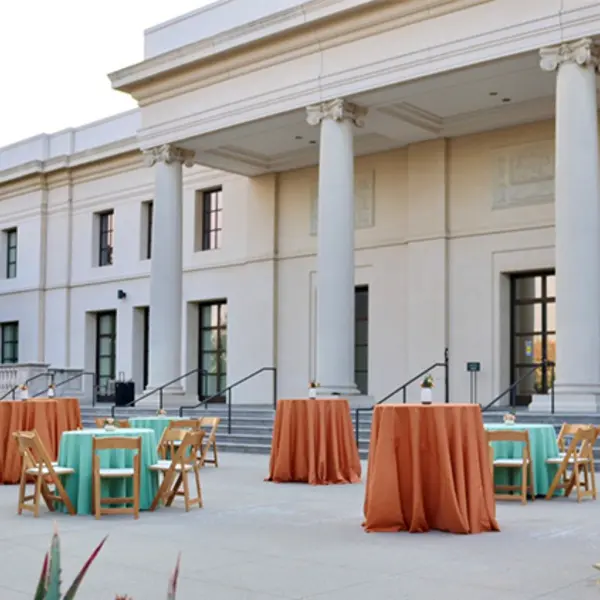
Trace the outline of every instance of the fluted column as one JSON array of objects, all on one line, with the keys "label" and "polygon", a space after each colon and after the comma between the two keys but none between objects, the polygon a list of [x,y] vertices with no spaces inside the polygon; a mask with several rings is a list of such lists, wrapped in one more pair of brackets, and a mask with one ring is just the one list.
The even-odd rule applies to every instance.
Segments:
[{"label": "fluted column", "polygon": [[596,78],[598,67],[598,46],[589,38],[540,50],[542,70],[556,72],[556,170],[555,193],[556,269],[557,379],[555,391],[561,410],[595,409],[600,395],[600,186]]},{"label": "fluted column", "polygon": [[325,396],[338,395],[343,396],[354,395],[358,393],[354,378],[354,166],[353,132],[354,126],[360,126],[360,118],[366,114],[365,109],[339,99],[308,107],[307,118],[309,124],[320,127],[317,282],[317,328],[316,345],[318,393]]},{"label": "fluted column", "polygon": [[[182,165],[193,165],[193,153],[170,145],[164,145],[145,152],[146,164],[155,170],[155,187],[153,203],[153,221],[151,261],[149,347],[149,389],[156,388],[182,375],[181,355],[182,315]],[[172,393],[182,393],[181,383],[177,383],[164,391]]]}]

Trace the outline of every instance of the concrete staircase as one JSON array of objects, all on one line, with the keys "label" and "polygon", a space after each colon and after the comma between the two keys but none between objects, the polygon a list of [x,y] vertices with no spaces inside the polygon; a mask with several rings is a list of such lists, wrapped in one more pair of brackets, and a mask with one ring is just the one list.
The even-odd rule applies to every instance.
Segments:
[{"label": "concrete staircase", "polygon": [[[218,416],[222,419],[217,437],[219,451],[264,454],[270,453],[275,411],[270,405],[243,405],[233,406],[232,413],[231,434],[228,433],[228,414],[226,405],[210,405],[208,409],[203,408],[192,411],[186,411],[185,417]],[[518,422],[548,423],[554,425],[558,433],[563,422],[580,423],[590,423],[600,427],[600,414],[587,415],[575,414],[535,414],[520,410],[517,414]],[[368,453],[372,412],[360,412],[359,431],[359,452],[362,459],[367,459]],[[110,416],[110,406],[97,405],[96,407],[81,406],[84,427],[94,427],[94,416]],[[137,408],[118,408],[115,415],[119,418],[128,418],[136,416],[153,416],[156,412],[155,408],[135,407]],[[501,423],[505,410],[490,411],[484,412],[484,421],[490,423]],[[600,440],[595,447],[596,464],[600,469]],[[167,408],[168,415],[178,416],[178,410]],[[354,412],[352,418],[354,423]]]}]

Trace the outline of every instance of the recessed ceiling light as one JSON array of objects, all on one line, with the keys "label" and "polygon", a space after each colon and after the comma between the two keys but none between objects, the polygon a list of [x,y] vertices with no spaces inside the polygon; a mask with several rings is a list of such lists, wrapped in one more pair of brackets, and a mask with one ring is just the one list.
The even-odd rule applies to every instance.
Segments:
[{"label": "recessed ceiling light", "polygon": [[294,139],[298,140],[302,140],[303,138],[303,136],[298,135],[294,137],[296,138]]},{"label": "recessed ceiling light", "polygon": [[489,95],[492,96],[497,96],[498,94],[498,92],[490,92]]},{"label": "recessed ceiling light", "polygon": [[502,98],[502,102],[504,103],[508,103],[511,102],[511,98]]}]

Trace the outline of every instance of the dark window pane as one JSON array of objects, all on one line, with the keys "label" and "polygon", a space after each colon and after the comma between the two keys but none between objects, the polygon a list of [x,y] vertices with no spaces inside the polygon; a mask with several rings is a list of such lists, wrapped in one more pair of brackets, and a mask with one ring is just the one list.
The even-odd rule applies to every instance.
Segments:
[{"label": "dark window pane", "polygon": [[357,321],[355,331],[355,343],[357,346],[361,345],[368,346],[368,321],[364,320],[362,321]]},{"label": "dark window pane", "polygon": [[202,332],[202,340],[201,340],[203,351],[212,351],[217,350],[218,344],[218,329],[209,329]]},{"label": "dark window pane", "polygon": [[219,188],[218,190],[204,191],[202,204],[203,208],[202,213],[202,249],[207,250],[218,249],[220,245],[221,218],[222,192]]}]

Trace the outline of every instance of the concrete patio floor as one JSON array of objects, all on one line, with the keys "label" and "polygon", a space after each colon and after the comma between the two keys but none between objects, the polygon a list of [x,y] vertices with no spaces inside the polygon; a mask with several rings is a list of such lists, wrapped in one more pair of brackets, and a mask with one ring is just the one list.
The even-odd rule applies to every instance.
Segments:
[{"label": "concrete patio floor", "polygon": [[17,487],[0,485],[0,600],[31,600],[56,517],[61,533],[64,581],[69,584],[89,553],[105,534],[109,534],[108,542],[87,575],[77,599],[113,600],[115,593],[128,594],[135,600],[165,600],[169,575],[181,550],[183,562],[177,600],[262,600],[285,599],[344,600],[428,599],[521,600],[540,598],[549,600],[598,599],[600,594],[592,564],[600,561],[600,502],[558,499],[527,504],[499,504],[497,513],[502,532],[470,536],[455,536],[433,532],[421,535],[399,534],[365,534],[361,528],[364,484],[320,487],[264,483],[269,458],[262,456],[226,454],[219,469],[208,467],[202,472],[205,507],[186,514],[180,506],[142,514],[138,522],[128,517],[104,517],[100,522],[90,517],[54,516],[44,511],[39,519],[16,515]]}]

